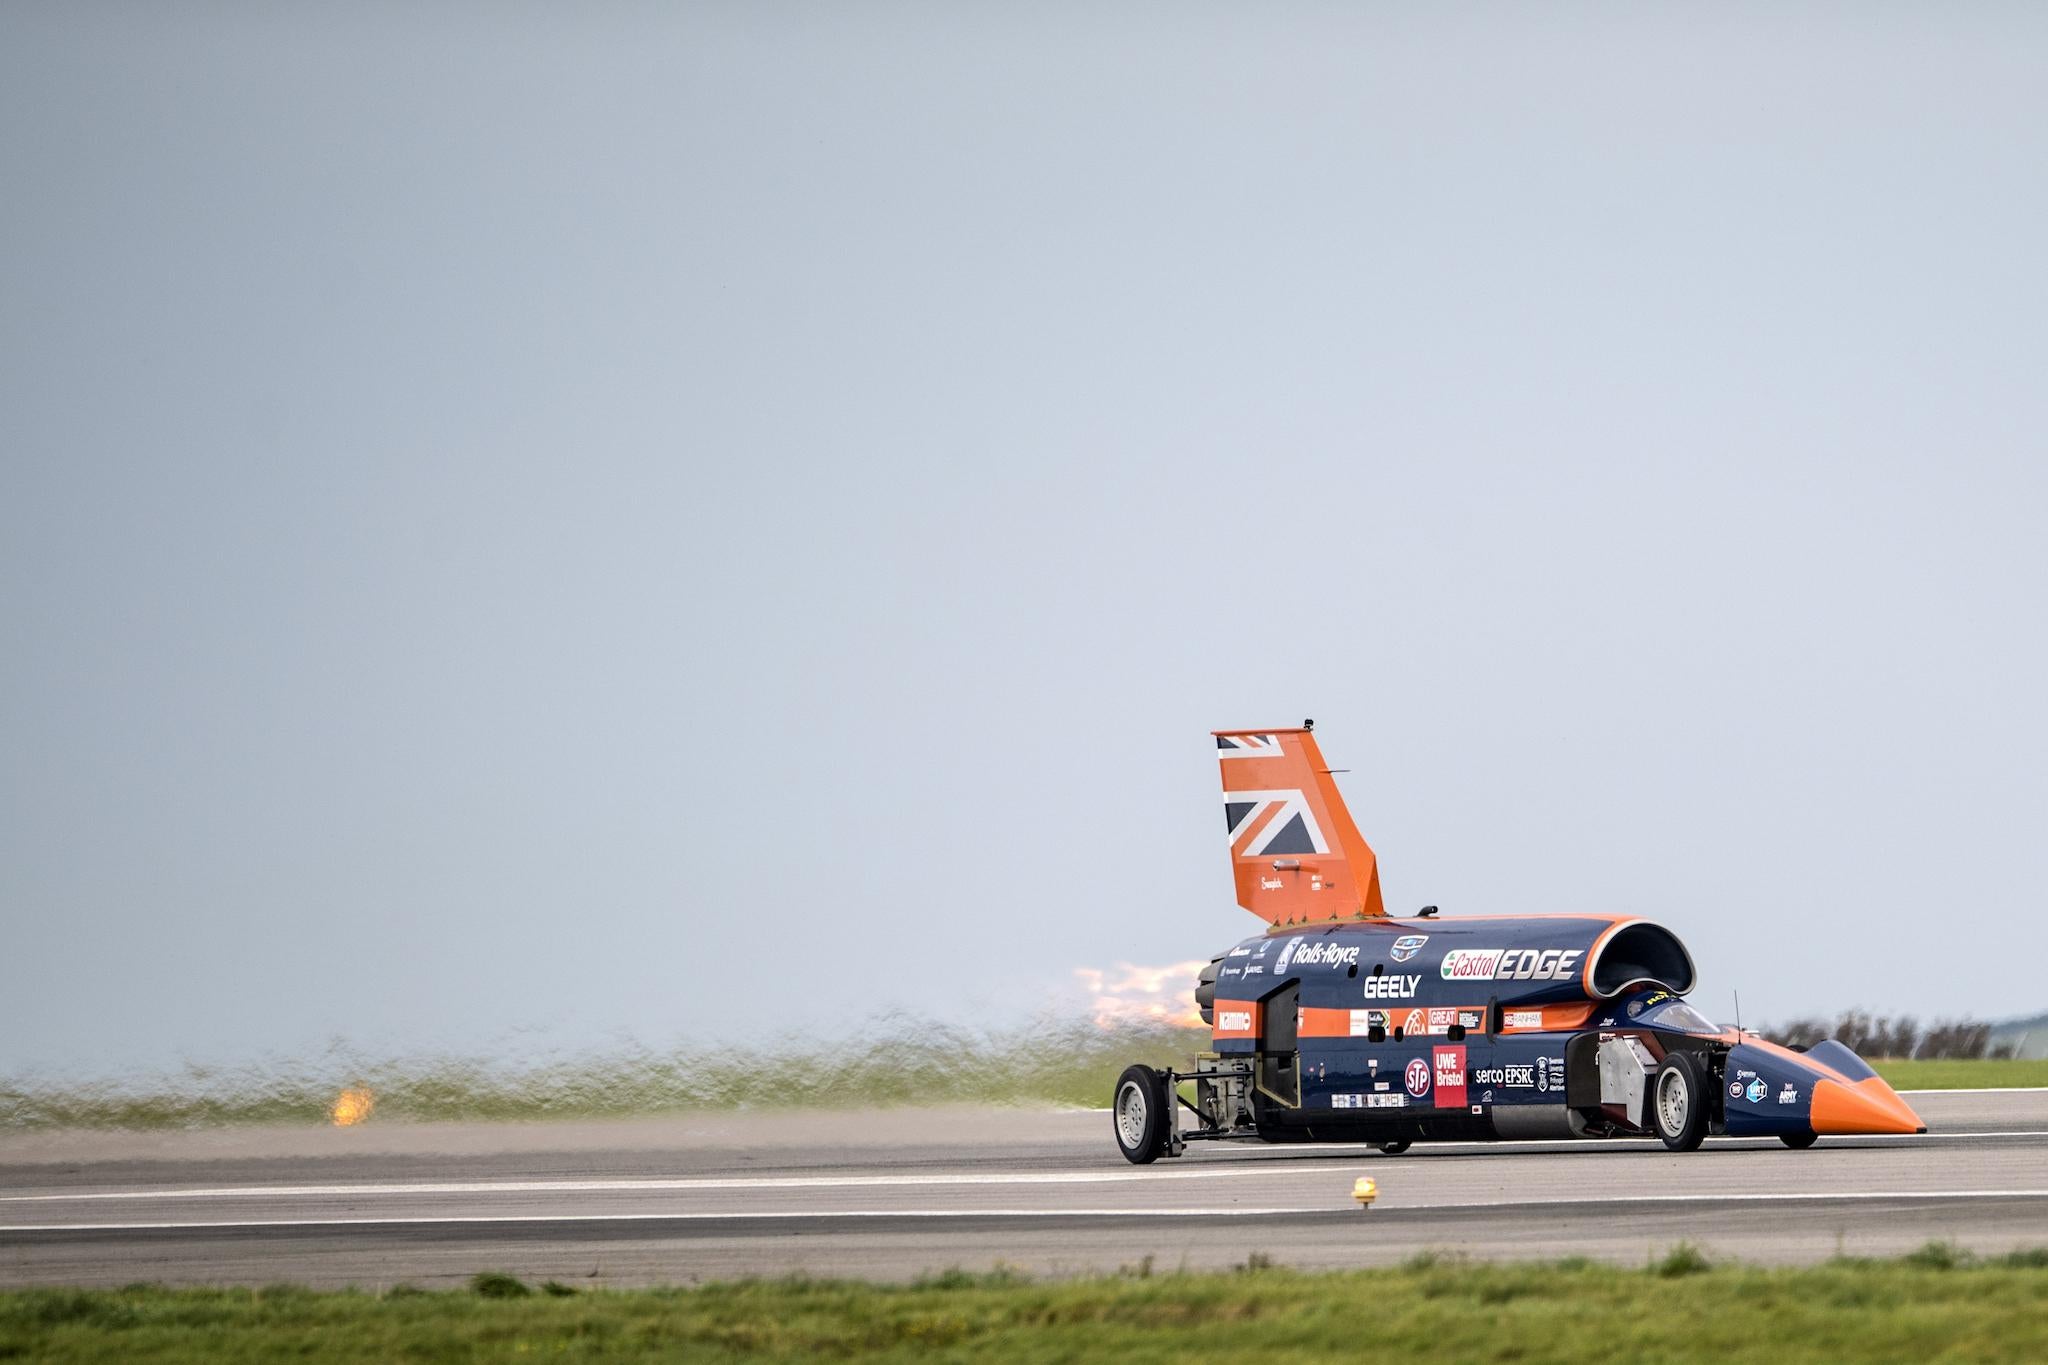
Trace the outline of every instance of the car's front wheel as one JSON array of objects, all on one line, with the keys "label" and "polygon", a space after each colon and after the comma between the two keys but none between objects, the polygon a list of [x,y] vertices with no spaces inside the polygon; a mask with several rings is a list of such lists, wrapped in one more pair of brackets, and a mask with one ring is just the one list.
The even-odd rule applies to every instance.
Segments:
[{"label": "car's front wheel", "polygon": [[1709,1118],[1707,1100],[1706,1069],[1696,1054],[1688,1051],[1674,1051],[1666,1056],[1655,1077],[1652,1096],[1652,1119],[1658,1135],[1669,1149],[1689,1152],[1698,1148],[1706,1135]]}]

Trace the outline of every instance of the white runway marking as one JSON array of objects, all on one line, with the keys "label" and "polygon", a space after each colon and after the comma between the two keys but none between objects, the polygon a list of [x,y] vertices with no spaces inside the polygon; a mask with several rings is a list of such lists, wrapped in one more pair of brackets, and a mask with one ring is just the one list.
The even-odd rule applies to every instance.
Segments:
[{"label": "white runway marking", "polygon": [[22,1225],[0,1225],[0,1234],[79,1231],[144,1231],[369,1226],[708,1221],[731,1220],[755,1221],[910,1218],[925,1219],[1086,1217],[1091,1218],[1208,1218],[1314,1214],[1328,1211],[1325,1207],[1226,1208],[1176,1209],[918,1209],[651,1213],[410,1216],[242,1220],[232,1221]]},{"label": "white runway marking", "polygon": [[1140,1180],[1211,1178],[1232,1173],[1221,1167],[1201,1170],[1048,1172],[973,1172],[875,1176],[716,1177],[657,1179],[523,1181],[334,1185],[227,1187],[0,1196],[0,1202],[55,1202],[124,1199],[206,1199],[260,1197],[322,1197],[523,1193],[601,1193],[940,1186],[963,1185],[1048,1185],[1113,1183]]},{"label": "white runway marking", "polygon": [[[1272,1157],[1185,1168],[1132,1168],[1095,1171],[931,1173],[857,1176],[714,1177],[657,1179],[497,1181],[206,1187],[0,1195],[0,1203],[19,1204],[130,1200],[207,1200],[253,1198],[327,1198],[537,1193],[674,1193],[790,1189],[834,1189],[987,1185],[1074,1185],[1229,1178],[1247,1176],[1312,1175],[1334,1167]],[[1565,1140],[1524,1142],[1478,1141],[1429,1142],[1417,1149],[1418,1154],[1449,1148],[1536,1152],[1591,1149],[1597,1140]],[[1851,1142],[1944,1139],[2048,1138],[2048,1130],[2004,1130],[1993,1132],[1859,1135],[1834,1140]],[[1367,1144],[1292,1144],[1290,1152],[1341,1153],[1355,1160],[1380,1161]],[[1712,1146],[1776,1144],[1772,1137],[1713,1138]],[[1627,1139],[1638,1150],[1656,1151],[1653,1140]]]},{"label": "white runway marking", "polygon": [[[1348,1210],[1348,1202],[1334,1200],[1329,1205],[1298,1207],[1156,1209],[908,1209],[586,1214],[527,1214],[278,1219],[189,1222],[151,1222],[33,1225],[0,1225],[0,1234],[402,1226],[664,1222],[1017,1218],[1184,1219],[1313,1215]],[[1714,1194],[1656,1194],[1517,1201],[1517,1209],[1660,1204],[1722,1204],[2015,1199],[2048,1199],[2048,1189],[1880,1191]],[[1382,1206],[1414,1212],[1500,1211],[1498,1201],[1405,1205],[1383,1197]]]}]

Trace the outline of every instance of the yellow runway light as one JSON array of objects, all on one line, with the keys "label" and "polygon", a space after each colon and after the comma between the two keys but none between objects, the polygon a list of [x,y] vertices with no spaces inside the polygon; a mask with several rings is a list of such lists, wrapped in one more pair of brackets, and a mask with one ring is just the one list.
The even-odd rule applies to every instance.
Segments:
[{"label": "yellow runway light", "polygon": [[1377,1191],[1376,1181],[1368,1176],[1356,1179],[1351,1196],[1359,1203],[1362,1210],[1370,1207],[1376,1197]]}]

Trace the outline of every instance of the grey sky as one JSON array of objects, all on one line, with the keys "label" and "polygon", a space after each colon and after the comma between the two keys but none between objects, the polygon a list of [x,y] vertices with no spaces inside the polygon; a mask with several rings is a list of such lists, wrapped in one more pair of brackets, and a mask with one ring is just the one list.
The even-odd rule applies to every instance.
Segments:
[{"label": "grey sky", "polygon": [[117,1069],[322,1045],[534,1047],[851,1030],[880,1008],[1009,1020],[1073,992],[1072,968],[1203,957],[1257,926],[1231,904],[1209,728],[1315,718],[1399,911],[1641,911],[1688,939],[1711,1014],[1740,986],[1749,1018],[1851,1005],[1993,1015],[2041,1009],[2044,782],[2048,15],[2033,7],[780,6],[6,6],[0,45],[0,1069]]}]

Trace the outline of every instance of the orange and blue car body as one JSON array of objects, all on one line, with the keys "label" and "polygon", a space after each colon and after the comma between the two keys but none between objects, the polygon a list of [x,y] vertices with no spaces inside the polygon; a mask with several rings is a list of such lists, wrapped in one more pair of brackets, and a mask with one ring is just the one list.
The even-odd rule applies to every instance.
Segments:
[{"label": "orange and blue car body", "polygon": [[1918,1115],[1859,1058],[1837,1041],[1798,1051],[1710,1022],[1683,999],[1697,983],[1691,955],[1672,931],[1646,919],[1610,914],[1392,919],[1384,913],[1375,856],[1353,824],[1309,726],[1215,734],[1238,902],[1270,926],[1213,958],[1196,984],[1196,1002],[1213,1036],[1190,1072],[1132,1066],[1119,1080],[1112,1107],[1118,1143],[1127,1159],[1145,1163],[1202,1140],[1363,1141],[1393,1153],[1424,1140],[1652,1137],[1685,1151],[1712,1134],[1777,1137],[1797,1149],[1823,1135],[1925,1132]]}]

